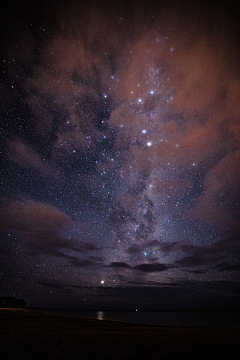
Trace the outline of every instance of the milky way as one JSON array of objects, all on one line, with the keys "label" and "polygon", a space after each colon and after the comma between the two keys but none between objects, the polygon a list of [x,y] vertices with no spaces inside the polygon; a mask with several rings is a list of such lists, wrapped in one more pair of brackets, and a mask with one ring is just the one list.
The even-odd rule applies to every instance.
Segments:
[{"label": "milky way", "polygon": [[134,2],[130,6],[121,1],[109,2],[51,1],[32,5],[27,2],[18,5],[11,1],[1,12],[1,172],[1,206],[0,210],[2,295],[24,296],[30,306],[90,308],[134,307],[137,303],[144,308],[235,307],[239,300],[240,168],[240,119],[239,24],[238,8],[231,4],[216,7],[180,2]]}]

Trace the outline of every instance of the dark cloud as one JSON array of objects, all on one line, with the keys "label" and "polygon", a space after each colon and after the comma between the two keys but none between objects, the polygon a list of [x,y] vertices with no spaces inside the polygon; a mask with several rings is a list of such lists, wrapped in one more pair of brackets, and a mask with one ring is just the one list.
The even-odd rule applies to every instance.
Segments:
[{"label": "dark cloud", "polygon": [[84,268],[92,266],[96,266],[96,264],[102,263],[98,261],[93,261],[89,259],[81,260],[77,258],[74,258],[70,260],[70,264],[74,266],[75,267]]},{"label": "dark cloud", "polygon": [[181,266],[186,267],[204,266],[207,265],[212,264],[212,260],[211,256],[209,259],[206,249],[204,249],[204,254],[197,254],[195,253],[192,255],[181,258],[183,259],[178,260],[178,262]]},{"label": "dark cloud", "polygon": [[109,267],[118,268],[131,268],[131,266],[123,262],[113,262],[111,263],[110,263]]},{"label": "dark cloud", "polygon": [[134,269],[138,270],[142,272],[149,273],[156,272],[160,272],[168,270],[168,269],[174,267],[169,265],[156,263],[157,264],[140,264],[134,267]]},{"label": "dark cloud", "polygon": [[168,266],[170,265],[156,263],[152,264],[140,264],[133,267],[130,266],[130,265],[123,262],[111,262],[109,266],[110,268],[119,269],[131,269],[140,271],[144,273],[147,273],[160,272],[168,270],[170,268],[175,267],[173,266]]},{"label": "dark cloud", "polygon": [[236,264],[234,265],[226,262],[222,262],[222,263],[216,265],[216,268],[220,271],[240,271],[240,264]]},{"label": "dark cloud", "polygon": [[[188,252],[190,254],[176,261],[179,264],[184,267],[206,266],[210,269],[214,264],[219,263],[220,258],[224,260],[228,257],[234,258],[234,255],[239,247],[239,238],[228,238],[219,241],[213,244],[206,246],[186,246],[188,247],[183,246],[183,250]],[[230,245],[230,250],[229,248]]]}]

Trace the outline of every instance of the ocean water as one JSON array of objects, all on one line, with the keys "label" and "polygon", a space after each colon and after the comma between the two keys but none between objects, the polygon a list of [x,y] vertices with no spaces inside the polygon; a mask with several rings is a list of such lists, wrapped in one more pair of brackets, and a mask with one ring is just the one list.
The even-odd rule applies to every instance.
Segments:
[{"label": "ocean water", "polygon": [[101,320],[119,321],[121,322],[142,324],[149,325],[181,327],[227,327],[240,328],[240,311],[87,311],[65,310],[42,310],[42,312],[51,314],[69,316],[67,317],[87,318]]}]

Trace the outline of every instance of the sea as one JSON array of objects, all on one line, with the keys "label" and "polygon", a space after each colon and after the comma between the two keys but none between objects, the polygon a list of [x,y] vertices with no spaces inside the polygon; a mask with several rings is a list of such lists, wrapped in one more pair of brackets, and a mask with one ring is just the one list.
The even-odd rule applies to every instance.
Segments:
[{"label": "sea", "polygon": [[138,324],[151,325],[166,327],[215,327],[240,328],[240,311],[234,311],[230,310],[222,311],[152,311],[138,311],[137,309],[134,311],[101,311],[103,310],[95,311],[63,310],[41,309],[37,310],[48,314],[61,315],[78,318],[83,318],[96,319],[100,321],[104,320],[115,321]]}]

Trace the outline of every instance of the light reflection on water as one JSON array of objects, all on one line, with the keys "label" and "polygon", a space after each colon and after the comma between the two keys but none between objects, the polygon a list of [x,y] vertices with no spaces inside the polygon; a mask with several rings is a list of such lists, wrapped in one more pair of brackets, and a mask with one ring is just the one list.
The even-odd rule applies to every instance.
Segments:
[{"label": "light reflection on water", "polygon": [[104,315],[103,311],[98,311],[97,314],[97,319],[100,320],[104,320]]},{"label": "light reflection on water", "polygon": [[67,316],[74,317],[116,321],[135,323],[149,325],[165,326],[196,327],[229,327],[240,328],[240,311],[218,311],[214,312],[208,311],[156,311],[94,311],[59,310],[48,310],[44,309],[42,312]]}]

